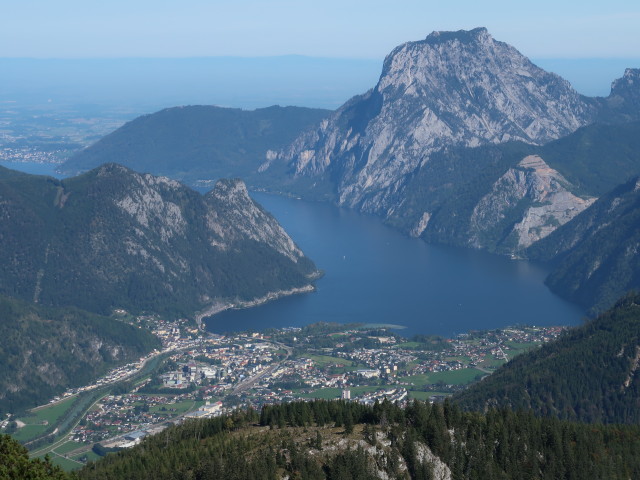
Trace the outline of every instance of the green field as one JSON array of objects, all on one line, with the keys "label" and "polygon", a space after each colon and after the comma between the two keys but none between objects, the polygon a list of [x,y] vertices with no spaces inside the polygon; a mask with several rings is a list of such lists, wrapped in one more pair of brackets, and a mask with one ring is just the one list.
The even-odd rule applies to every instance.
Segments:
[{"label": "green field", "polygon": [[48,425],[27,425],[21,428],[14,433],[11,434],[11,436],[20,442],[25,442],[37,437],[44,433],[48,427]]},{"label": "green field", "polygon": [[54,454],[50,454],[50,458],[52,463],[59,466],[63,469],[67,471],[78,470],[76,469],[82,468],[83,464],[76,461],[59,456]]},{"label": "green field", "polygon": [[70,409],[77,398],[71,397],[60,402],[42,407],[38,407],[36,410],[32,410],[28,415],[19,419],[21,421],[27,425],[11,435],[21,442],[26,442],[41,435],[54,424]]},{"label": "green field", "polygon": [[425,374],[415,375],[399,378],[403,382],[408,382],[419,388],[428,385],[432,385],[441,382],[450,385],[465,385],[474,381],[478,375],[484,375],[486,374],[474,368],[465,368],[465,369],[431,373]]},{"label": "green field", "polygon": [[71,407],[77,398],[75,396],[66,399],[54,404],[43,406],[31,411],[31,412],[28,416],[21,419],[24,423],[35,423],[44,421],[48,421],[50,424],[54,423],[62,417]]},{"label": "green field", "polygon": [[86,444],[78,442],[70,441],[67,442],[54,449],[54,452],[58,454],[63,455],[79,448],[87,446]]},{"label": "green field", "polygon": [[511,358],[519,354],[524,353],[530,350],[538,348],[543,344],[539,342],[519,343],[508,341],[504,344],[510,348],[506,352],[510,359]]},{"label": "green field", "polygon": [[492,356],[487,356],[483,361],[478,364],[480,367],[489,369],[493,369],[497,368],[501,366],[506,362],[502,359],[498,359]]},{"label": "green field", "polygon": [[103,457],[101,457],[92,451],[90,449],[88,452],[77,455],[73,457],[76,461],[83,457],[86,457],[88,461],[94,461],[99,459]]},{"label": "green field", "polygon": [[441,381],[446,384],[457,385],[465,385],[476,380],[476,377],[486,375],[485,373],[473,368],[466,368],[464,369],[441,372],[437,372],[430,374],[430,379],[433,383],[437,383]]},{"label": "green field", "polygon": [[304,398],[310,398],[331,400],[332,399],[340,398],[342,389],[338,388],[321,388],[309,393],[302,394],[301,397]]}]

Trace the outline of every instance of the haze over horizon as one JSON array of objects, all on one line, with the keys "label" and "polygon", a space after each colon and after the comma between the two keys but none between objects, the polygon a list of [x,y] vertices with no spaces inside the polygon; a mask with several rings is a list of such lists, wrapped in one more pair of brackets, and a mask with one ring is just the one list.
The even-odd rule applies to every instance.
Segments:
[{"label": "haze over horizon", "polygon": [[581,94],[606,97],[612,80],[621,77],[626,67],[640,67],[640,6],[632,1],[584,2],[578,7],[545,0],[529,5],[497,0],[479,3],[467,0],[450,4],[431,1],[407,0],[399,6],[376,0],[309,2],[278,0],[266,3],[255,0],[236,2],[193,0],[182,2],[140,0],[133,2],[117,0],[104,4],[65,0],[53,3],[42,0],[4,4],[0,9],[0,101],[67,102],[136,106],[140,112],[181,104],[208,104],[244,108],[257,108],[275,104],[333,108],[376,85],[384,58],[396,45],[425,38],[432,31],[471,29],[484,25],[495,39],[511,44],[540,66],[567,78]]}]

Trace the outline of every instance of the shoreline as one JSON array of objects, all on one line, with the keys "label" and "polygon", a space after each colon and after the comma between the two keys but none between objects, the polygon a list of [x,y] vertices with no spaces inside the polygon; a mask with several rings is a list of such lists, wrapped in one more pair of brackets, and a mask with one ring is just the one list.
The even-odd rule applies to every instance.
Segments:
[{"label": "shoreline", "polygon": [[195,321],[200,331],[206,332],[206,328],[204,320],[206,318],[212,317],[219,313],[229,310],[237,310],[255,307],[280,298],[293,295],[313,292],[317,288],[312,284],[308,284],[302,287],[296,287],[286,290],[280,290],[268,293],[264,296],[245,301],[227,302],[215,302],[207,308],[195,315]]}]

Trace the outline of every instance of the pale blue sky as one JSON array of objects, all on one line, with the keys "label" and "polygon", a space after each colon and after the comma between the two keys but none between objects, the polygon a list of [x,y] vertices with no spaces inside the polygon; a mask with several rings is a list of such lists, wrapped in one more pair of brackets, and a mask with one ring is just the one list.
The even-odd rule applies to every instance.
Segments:
[{"label": "pale blue sky", "polygon": [[536,0],[527,2],[515,0],[437,0],[402,0],[396,1],[360,0],[121,0],[0,0],[0,57],[72,58],[109,57],[267,56],[293,54],[329,57],[382,58],[395,46],[406,41],[421,39],[434,30],[455,30],[486,26],[494,38],[512,44],[527,56],[541,58],[640,57],[640,2],[627,0],[591,1]]}]

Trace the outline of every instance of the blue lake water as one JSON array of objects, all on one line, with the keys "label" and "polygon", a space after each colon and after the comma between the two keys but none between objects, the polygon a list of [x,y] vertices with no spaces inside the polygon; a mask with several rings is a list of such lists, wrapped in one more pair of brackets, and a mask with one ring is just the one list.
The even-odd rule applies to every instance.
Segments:
[{"label": "blue lake water", "polygon": [[584,311],[551,293],[543,283],[548,270],[538,265],[468,250],[429,245],[420,240],[407,237],[385,225],[377,218],[319,203],[313,203],[254,192],[253,197],[275,216],[296,242],[326,275],[316,282],[317,292],[284,298],[252,309],[226,311],[207,320],[207,329],[217,333],[270,327],[299,326],[320,321],[378,323],[405,326],[399,333],[409,335],[420,333],[450,336],[473,329],[491,329],[517,324],[540,325],[575,325],[582,321]]},{"label": "blue lake water", "polygon": [[[473,329],[490,329],[519,324],[538,325],[577,325],[583,320],[583,310],[553,295],[543,284],[547,271],[543,266],[468,250],[429,245],[420,240],[409,238],[386,226],[377,218],[323,204],[258,193],[253,197],[276,217],[297,243],[325,274],[316,284],[317,292],[288,297],[250,309],[226,311],[207,320],[207,329],[217,333],[274,327],[301,326],[320,321],[375,323],[405,326],[399,333],[409,335],[419,333],[451,336]],[[30,173],[56,176],[53,165],[1,162],[5,166]]]}]

